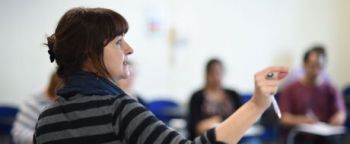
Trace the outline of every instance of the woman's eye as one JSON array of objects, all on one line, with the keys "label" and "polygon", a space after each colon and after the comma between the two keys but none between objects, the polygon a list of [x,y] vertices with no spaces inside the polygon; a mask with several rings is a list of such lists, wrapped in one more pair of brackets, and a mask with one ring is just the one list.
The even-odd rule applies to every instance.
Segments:
[{"label": "woman's eye", "polygon": [[115,43],[117,44],[121,44],[122,40],[119,40]]}]

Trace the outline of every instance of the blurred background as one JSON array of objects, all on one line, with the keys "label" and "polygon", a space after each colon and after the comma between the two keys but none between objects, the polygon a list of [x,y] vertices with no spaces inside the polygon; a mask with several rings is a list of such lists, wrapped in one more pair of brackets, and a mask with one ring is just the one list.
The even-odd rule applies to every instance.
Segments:
[{"label": "blurred background", "polygon": [[[212,57],[220,58],[225,65],[225,73],[224,86],[235,89],[242,95],[248,95],[253,92],[254,84],[253,77],[254,73],[270,65],[288,66],[291,70],[302,67],[302,55],[311,46],[315,44],[321,44],[327,48],[328,57],[327,72],[338,89],[342,92],[350,83],[350,39],[350,1],[346,0],[248,0],[117,0],[1,0],[0,5],[0,68],[0,104],[17,107],[23,103],[27,97],[45,88],[50,74],[55,68],[55,64],[50,63],[47,48],[44,44],[47,36],[53,33],[60,17],[70,8],[79,6],[88,7],[103,7],[112,9],[123,15],[129,22],[129,31],[125,38],[134,49],[134,53],[130,58],[135,65],[136,76],[134,89],[147,101],[166,100],[175,102],[186,111],[191,94],[197,89],[203,86],[205,63]],[[181,127],[182,123],[176,121],[174,125]]]}]

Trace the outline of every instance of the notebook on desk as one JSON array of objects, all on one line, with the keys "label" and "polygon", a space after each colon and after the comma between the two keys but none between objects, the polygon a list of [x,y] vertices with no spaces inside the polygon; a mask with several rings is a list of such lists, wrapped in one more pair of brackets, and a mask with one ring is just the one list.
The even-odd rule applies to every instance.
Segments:
[{"label": "notebook on desk", "polygon": [[303,132],[318,135],[325,136],[336,135],[345,133],[346,130],[345,127],[341,126],[336,126],[330,125],[326,123],[320,122],[313,124],[304,124],[297,126],[296,130],[300,132]]}]

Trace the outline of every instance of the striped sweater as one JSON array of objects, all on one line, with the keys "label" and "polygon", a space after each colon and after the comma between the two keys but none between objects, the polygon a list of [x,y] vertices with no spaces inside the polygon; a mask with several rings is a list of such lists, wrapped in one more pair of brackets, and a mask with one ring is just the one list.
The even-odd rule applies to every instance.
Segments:
[{"label": "striped sweater", "polygon": [[32,142],[36,123],[40,113],[49,105],[53,103],[53,101],[49,99],[47,95],[43,92],[36,95],[32,96],[25,100],[25,101],[21,106],[19,112],[18,112],[12,128],[11,133],[14,143],[19,144],[31,144]]},{"label": "striped sweater", "polygon": [[213,128],[192,142],[186,139],[181,135],[154,117],[154,115],[135,100],[124,92],[111,81],[103,77],[98,76],[93,73],[82,71],[78,71],[66,79],[65,79],[63,88],[59,89],[57,93],[59,99],[49,108],[40,114],[34,135],[34,143],[43,144],[96,144],[100,143],[109,144],[130,144],[177,143],[196,143],[200,144],[209,143],[215,143],[215,132]]},{"label": "striped sweater", "polygon": [[198,144],[215,143],[215,132],[213,128],[206,133],[192,141],[187,140],[181,135],[160,121],[149,111],[132,98],[126,95],[114,96],[109,95],[101,96],[94,95],[92,96],[77,95],[67,99],[60,97],[58,101],[40,115],[36,128],[36,132],[34,136],[34,143],[43,144],[62,144],[66,143],[83,144],[95,144],[99,143],[112,144],[151,144],[155,143],[163,144],[172,143],[177,144],[194,143]]}]

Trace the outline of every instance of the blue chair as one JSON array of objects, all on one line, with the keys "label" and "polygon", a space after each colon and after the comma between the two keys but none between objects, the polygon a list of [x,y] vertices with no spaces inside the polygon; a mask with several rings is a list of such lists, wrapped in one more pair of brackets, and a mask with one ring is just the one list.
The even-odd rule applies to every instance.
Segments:
[{"label": "blue chair", "polygon": [[154,113],[157,118],[167,124],[168,124],[169,121],[174,118],[183,118],[184,116],[180,107],[179,104],[171,100],[155,100],[148,103],[148,109]]},{"label": "blue chair", "polygon": [[350,85],[343,90],[343,95],[346,96],[350,96]]},{"label": "blue chair", "polygon": [[10,106],[0,105],[0,134],[7,135],[9,135],[12,128],[13,123],[16,117],[17,111],[18,113],[18,108],[13,106]]},{"label": "blue chair", "polygon": [[247,102],[252,96],[252,93],[243,93],[245,94],[241,94],[241,100],[242,104]]},{"label": "blue chair", "polygon": [[11,128],[12,130],[12,125],[15,120],[17,112],[18,112],[18,108],[13,106],[7,106],[3,105],[1,106],[0,107],[0,134],[10,134]]},{"label": "blue chair", "polygon": [[3,144],[13,144],[10,132],[12,128],[14,120],[15,120],[16,116],[16,115],[18,111],[17,107],[6,105],[0,105],[0,143]]}]

